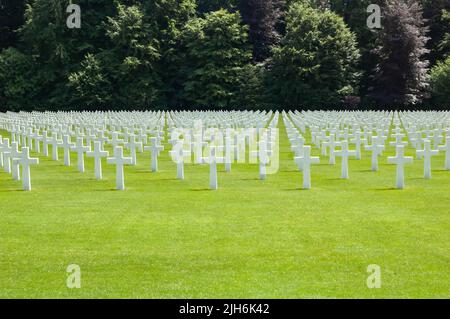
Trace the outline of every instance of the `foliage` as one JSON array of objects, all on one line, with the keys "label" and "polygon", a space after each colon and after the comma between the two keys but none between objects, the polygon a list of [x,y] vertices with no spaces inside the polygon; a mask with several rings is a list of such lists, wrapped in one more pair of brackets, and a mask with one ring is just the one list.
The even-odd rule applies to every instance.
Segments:
[{"label": "foliage", "polygon": [[355,66],[359,57],[355,36],[348,28],[340,17],[328,10],[322,11],[301,3],[293,3],[287,15],[287,33],[280,46],[274,49],[274,56],[270,68],[268,79],[268,85],[275,104],[290,105],[319,106],[323,104],[332,104],[339,103],[344,96],[355,93],[358,75]]},{"label": "foliage", "polygon": [[[269,107],[282,108],[299,104],[326,107],[356,105],[360,100],[364,107],[373,99],[383,106],[390,104],[404,105],[426,103],[429,92],[427,59],[432,67],[450,54],[450,2],[446,0],[362,0],[358,1],[332,0],[76,0],[81,9],[81,29],[68,29],[66,6],[73,0],[0,0],[0,90],[0,106],[2,110],[43,108],[50,109],[186,107],[206,104],[226,108],[237,105],[242,108]],[[366,26],[367,5],[384,4],[381,30],[371,30]]]},{"label": "foliage", "polygon": [[282,14],[282,10],[284,6],[284,0],[240,0],[238,6],[240,12],[241,12],[244,22],[249,25],[249,40],[253,47],[253,59],[257,62],[261,62],[267,59],[270,55],[271,47],[277,44],[281,37],[277,26],[279,25]]},{"label": "foliage", "polygon": [[427,75],[428,69],[428,62],[422,58],[428,51],[425,46],[428,39],[426,36],[427,29],[424,25],[421,6],[417,0],[404,0],[400,1],[386,0],[383,10],[383,28],[379,35],[381,43],[377,50],[377,54],[381,61],[377,66],[375,72],[375,82],[376,86],[373,94],[380,105],[393,105],[398,104],[405,105],[416,104],[421,102],[428,87]]},{"label": "foliage", "polygon": [[438,105],[443,106],[450,107],[450,56],[445,61],[436,63],[438,64],[432,68],[431,73],[431,81],[433,96],[433,101]]},{"label": "foliage", "polygon": [[204,106],[213,105],[222,107],[231,106],[238,100],[240,79],[245,66],[251,59],[251,52],[247,36],[247,28],[241,24],[241,19],[239,13],[230,13],[224,10],[220,10],[211,13],[207,13],[204,18],[197,18],[190,21],[183,30],[180,39],[180,45],[185,51],[180,75],[183,79],[181,100],[188,106]]}]

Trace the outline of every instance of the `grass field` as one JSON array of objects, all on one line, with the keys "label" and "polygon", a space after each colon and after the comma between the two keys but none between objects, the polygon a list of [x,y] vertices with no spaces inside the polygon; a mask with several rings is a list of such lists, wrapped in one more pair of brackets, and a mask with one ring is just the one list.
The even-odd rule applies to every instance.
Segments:
[{"label": "grass field", "polygon": [[[340,180],[340,162],[335,166],[328,165],[328,158],[322,157],[322,164],[312,167],[312,191],[300,190],[302,176],[293,162],[284,127],[280,129],[280,170],[265,181],[258,180],[258,167],[253,165],[233,165],[231,173],[224,173],[223,164],[219,166],[219,191],[209,191],[209,166],[188,165],[185,169],[185,181],[176,180],[176,167],[164,151],[159,161],[160,173],[151,173],[149,153],[139,154],[139,166],[125,168],[126,192],[115,191],[114,166],[104,164],[104,181],[94,180],[93,159],[86,159],[87,172],[83,174],[76,170],[76,155],[72,154],[72,168],[63,167],[63,162],[40,157],[41,164],[31,168],[33,192],[21,192],[21,183],[12,180],[10,175],[0,171],[0,298],[450,298],[450,172],[443,170],[444,155],[433,158],[433,180],[423,180],[423,162],[418,160],[406,168],[406,190],[395,190],[395,166],[387,165],[385,155],[380,160],[380,172],[370,172],[370,155],[365,153],[362,161],[350,160],[350,180]],[[77,263],[81,268],[82,289],[66,288],[66,266]],[[382,272],[382,289],[368,289],[366,284],[368,264],[379,264]],[[392,147],[384,155],[394,154]]]}]

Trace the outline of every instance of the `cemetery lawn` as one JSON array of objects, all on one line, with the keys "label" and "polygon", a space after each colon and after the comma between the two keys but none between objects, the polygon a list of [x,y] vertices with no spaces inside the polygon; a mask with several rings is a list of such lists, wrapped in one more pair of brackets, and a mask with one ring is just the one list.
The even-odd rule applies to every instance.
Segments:
[{"label": "cemetery lawn", "polygon": [[[394,149],[390,148],[380,160],[380,172],[370,172],[370,154],[363,151],[363,161],[349,160],[350,180],[340,180],[340,159],[335,166],[329,166],[327,157],[321,157],[321,164],[312,166],[312,191],[300,190],[302,177],[293,162],[284,126],[280,127],[280,171],[265,181],[258,180],[258,167],[253,165],[233,165],[231,173],[225,173],[223,165],[219,165],[219,191],[209,191],[209,166],[186,165],[184,181],[176,180],[176,168],[167,155],[167,146],[159,161],[160,173],[150,173],[149,153],[139,154],[137,167],[125,167],[126,192],[115,191],[115,166],[103,163],[104,181],[94,180],[93,158],[86,159],[87,172],[83,175],[76,170],[76,154],[72,154],[72,168],[63,167],[61,149],[59,162],[40,156],[41,165],[31,167],[33,192],[21,192],[21,182],[13,181],[8,173],[0,172],[0,298],[450,298],[450,172],[443,170],[444,155],[432,159],[433,180],[423,180],[423,162],[415,159],[414,164],[406,167],[406,187],[404,191],[395,190],[395,166],[386,164],[386,155],[394,155]],[[375,263],[381,267],[382,289],[367,289],[367,266]],[[66,283],[68,264],[78,264],[81,268],[81,289],[67,289]],[[411,148],[406,155],[413,155]]]}]

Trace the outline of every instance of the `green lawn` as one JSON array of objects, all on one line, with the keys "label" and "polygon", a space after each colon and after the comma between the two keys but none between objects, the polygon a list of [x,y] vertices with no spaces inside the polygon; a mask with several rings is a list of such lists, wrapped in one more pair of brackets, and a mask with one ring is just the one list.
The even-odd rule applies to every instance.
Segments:
[{"label": "green lawn", "polygon": [[[72,154],[72,168],[63,167],[62,154],[59,163],[40,156],[41,164],[32,168],[32,192],[21,192],[21,182],[13,182],[10,175],[0,171],[0,298],[320,298],[450,298],[450,172],[443,170],[445,156],[433,157],[433,180],[423,180],[423,162],[417,160],[406,168],[406,190],[395,190],[395,166],[387,165],[385,156],[380,159],[380,173],[370,172],[370,153],[365,153],[362,161],[350,160],[350,180],[340,180],[340,159],[335,166],[328,165],[328,158],[322,157],[322,164],[312,167],[312,191],[300,190],[302,177],[293,161],[285,131],[282,126],[280,146],[280,171],[265,181],[258,180],[258,167],[253,165],[233,165],[231,173],[224,173],[223,164],[219,166],[219,191],[209,191],[209,166],[188,165],[185,169],[185,181],[176,180],[176,167],[165,151],[160,159],[160,173],[151,173],[149,153],[139,154],[139,166],[125,168],[127,191],[115,191],[114,166],[104,164],[104,181],[94,180],[93,159],[86,160],[87,172],[81,175],[76,168],[76,155]],[[73,263],[80,265],[82,273],[82,289],[66,288],[66,267]],[[368,289],[366,284],[368,264],[379,264],[382,272],[382,289]],[[392,147],[384,154],[394,154]]]}]

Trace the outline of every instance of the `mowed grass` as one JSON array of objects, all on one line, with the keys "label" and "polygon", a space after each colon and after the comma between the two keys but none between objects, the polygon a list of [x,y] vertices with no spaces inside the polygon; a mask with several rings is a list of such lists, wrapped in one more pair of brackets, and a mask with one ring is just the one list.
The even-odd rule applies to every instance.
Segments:
[{"label": "mowed grass", "polygon": [[[293,161],[285,130],[282,125],[280,143],[280,170],[265,181],[258,180],[258,166],[246,164],[233,165],[231,173],[225,173],[223,165],[219,165],[219,191],[209,191],[209,165],[185,165],[185,181],[176,180],[176,166],[168,157],[167,146],[159,161],[160,173],[150,173],[150,154],[139,154],[138,166],[125,168],[127,191],[115,191],[115,166],[104,164],[104,181],[94,180],[93,159],[86,159],[87,172],[83,174],[76,170],[76,155],[72,153],[72,167],[63,167],[61,149],[59,162],[40,156],[41,164],[32,168],[32,192],[21,192],[21,182],[13,181],[10,175],[0,171],[0,297],[5,298],[450,298],[450,171],[444,171],[444,155],[432,158],[433,180],[423,180],[423,161],[417,160],[406,168],[406,190],[395,190],[395,166],[387,165],[385,156],[395,154],[391,147],[380,160],[380,172],[370,172],[370,153],[364,152],[362,161],[350,160],[350,180],[340,180],[340,158],[335,166],[328,165],[328,157],[322,157],[322,163],[312,167],[312,191],[300,190],[302,177]],[[366,284],[367,268],[371,263],[381,266],[382,289],[369,289]],[[81,268],[81,289],[67,289],[66,284],[68,264],[78,264]]]}]

